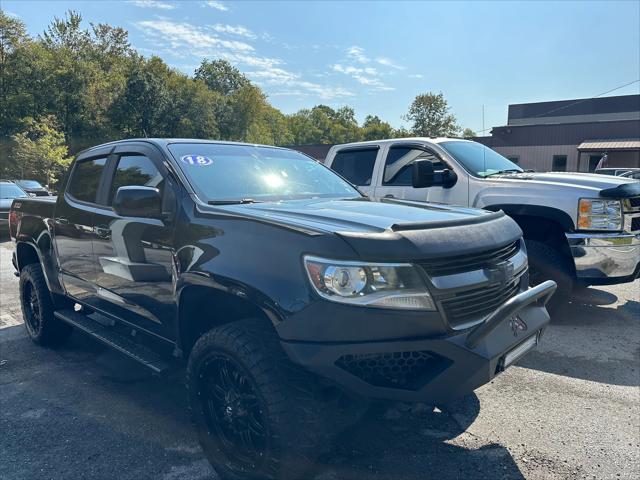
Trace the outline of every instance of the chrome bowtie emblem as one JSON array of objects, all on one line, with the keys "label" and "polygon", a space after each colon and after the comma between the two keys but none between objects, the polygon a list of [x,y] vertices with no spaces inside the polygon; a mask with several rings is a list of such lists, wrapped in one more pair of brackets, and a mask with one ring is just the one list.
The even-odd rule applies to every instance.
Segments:
[{"label": "chrome bowtie emblem", "polygon": [[527,331],[527,324],[517,315],[516,315],[509,320],[509,324],[514,336],[518,336],[518,333]]},{"label": "chrome bowtie emblem", "polygon": [[499,283],[504,284],[513,278],[514,274],[514,264],[508,261],[504,261],[492,265],[485,269],[486,274],[492,283]]}]

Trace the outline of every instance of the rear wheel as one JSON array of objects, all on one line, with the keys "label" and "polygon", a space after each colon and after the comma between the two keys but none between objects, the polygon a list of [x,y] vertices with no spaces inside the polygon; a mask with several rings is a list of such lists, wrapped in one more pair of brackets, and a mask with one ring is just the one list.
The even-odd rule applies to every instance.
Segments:
[{"label": "rear wheel", "polygon": [[225,479],[301,479],[314,460],[328,444],[329,433],[326,423],[322,421],[322,410],[314,390],[314,382],[308,373],[291,363],[281,347],[271,326],[264,321],[251,319],[236,322],[215,328],[204,335],[198,340],[189,358],[187,378],[191,411],[203,450],[219,475]]},{"label": "rear wheel", "polygon": [[574,288],[574,281],[573,268],[569,259],[556,249],[545,243],[537,241],[525,239],[529,261],[530,285],[535,286],[547,280],[551,280],[555,281],[558,287],[555,293],[551,298],[547,306],[550,313],[555,313],[570,300],[572,292]]},{"label": "rear wheel", "polygon": [[19,284],[21,307],[26,329],[31,339],[37,344],[52,346],[64,343],[73,331],[72,327],[54,317],[54,305],[51,294],[46,284],[42,270],[39,264],[29,264],[21,271]]}]

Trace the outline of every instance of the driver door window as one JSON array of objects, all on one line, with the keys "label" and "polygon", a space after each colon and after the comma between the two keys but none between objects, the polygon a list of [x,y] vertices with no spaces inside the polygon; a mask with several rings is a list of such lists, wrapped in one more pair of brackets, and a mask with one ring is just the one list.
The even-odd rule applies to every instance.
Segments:
[{"label": "driver door window", "polygon": [[386,158],[382,185],[387,186],[412,186],[412,165],[417,160],[428,160],[432,162],[436,173],[441,172],[446,168],[445,164],[438,159],[433,153],[425,150],[408,147],[391,147]]},{"label": "driver door window", "polygon": [[109,195],[108,204],[112,205],[117,189],[123,186],[146,186],[158,188],[161,194],[163,193],[164,179],[162,175],[151,160],[147,157],[142,155],[124,155],[119,158],[110,190]]}]

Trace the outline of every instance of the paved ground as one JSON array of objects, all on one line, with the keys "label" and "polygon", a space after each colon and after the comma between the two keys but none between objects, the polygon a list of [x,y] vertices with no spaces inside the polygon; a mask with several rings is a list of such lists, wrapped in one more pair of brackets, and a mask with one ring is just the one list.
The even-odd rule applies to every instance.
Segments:
[{"label": "paved ground", "polygon": [[[322,459],[316,480],[355,479],[640,479],[640,282],[628,285],[588,290],[575,304],[570,305],[547,332],[540,349],[462,402],[456,414],[408,410],[403,404],[373,415],[338,439],[334,451]],[[16,296],[17,282],[10,266],[10,243],[0,243],[0,478],[6,480],[73,479],[154,479],[167,480],[216,478],[202,454],[188,421],[179,372],[167,382],[152,378],[134,364],[77,333],[64,348],[53,350],[38,348],[27,339],[20,318]]]}]

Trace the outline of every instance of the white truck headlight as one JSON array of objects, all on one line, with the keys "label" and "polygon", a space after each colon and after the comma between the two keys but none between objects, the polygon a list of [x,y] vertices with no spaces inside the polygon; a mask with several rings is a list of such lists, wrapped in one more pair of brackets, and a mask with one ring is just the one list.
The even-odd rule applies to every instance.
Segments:
[{"label": "white truck headlight", "polygon": [[436,310],[433,300],[427,289],[422,277],[416,267],[410,264],[375,264],[360,262],[333,260],[310,256],[304,256],[304,265],[314,290],[322,297],[332,301],[361,306],[401,309],[420,310]]},{"label": "white truck headlight", "polygon": [[623,230],[623,219],[622,208],[620,200],[614,200],[594,199],[582,198],[579,202],[577,227],[581,230]]}]

